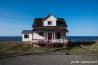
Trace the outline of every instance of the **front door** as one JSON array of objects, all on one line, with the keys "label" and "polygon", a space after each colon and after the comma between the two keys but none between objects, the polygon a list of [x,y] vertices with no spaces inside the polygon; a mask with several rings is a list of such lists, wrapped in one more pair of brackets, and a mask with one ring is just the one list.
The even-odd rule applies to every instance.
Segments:
[{"label": "front door", "polygon": [[60,39],[60,34],[61,33],[57,32],[57,39]]},{"label": "front door", "polygon": [[51,40],[52,38],[52,33],[48,33],[48,40]]}]

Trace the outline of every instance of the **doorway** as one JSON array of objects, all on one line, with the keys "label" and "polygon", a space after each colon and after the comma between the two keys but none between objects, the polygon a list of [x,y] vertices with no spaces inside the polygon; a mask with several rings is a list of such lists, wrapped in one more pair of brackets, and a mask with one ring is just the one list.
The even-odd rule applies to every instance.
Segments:
[{"label": "doorway", "polygon": [[48,40],[51,40],[52,38],[52,33],[48,33]]}]

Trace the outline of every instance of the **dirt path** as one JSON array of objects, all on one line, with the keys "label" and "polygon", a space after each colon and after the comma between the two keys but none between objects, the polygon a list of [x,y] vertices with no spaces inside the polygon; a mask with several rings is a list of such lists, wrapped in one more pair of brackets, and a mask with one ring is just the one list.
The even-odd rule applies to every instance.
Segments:
[{"label": "dirt path", "polygon": [[[98,58],[95,56],[89,56],[75,55],[61,55],[63,54],[59,55],[61,54],[57,55],[53,55],[49,54],[51,55],[32,55],[20,56],[8,58],[0,59],[0,65],[98,65],[98,60],[97,62]],[[82,63],[82,61],[92,61],[95,63]],[[78,63],[73,62],[75,61]]]}]

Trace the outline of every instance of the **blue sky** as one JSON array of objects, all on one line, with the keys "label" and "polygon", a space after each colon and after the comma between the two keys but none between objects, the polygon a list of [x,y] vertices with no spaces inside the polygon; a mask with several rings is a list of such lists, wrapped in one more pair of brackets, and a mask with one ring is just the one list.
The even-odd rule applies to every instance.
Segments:
[{"label": "blue sky", "polygon": [[65,19],[68,26],[69,34],[69,36],[98,36],[98,0],[0,0],[0,15],[4,15],[6,16],[19,18],[26,19],[30,19],[28,20],[24,20],[8,18],[0,16],[0,36],[21,36],[22,29],[23,30],[31,30],[32,28],[33,21],[35,17],[44,17],[50,13],[56,17],[58,18],[63,17]]}]

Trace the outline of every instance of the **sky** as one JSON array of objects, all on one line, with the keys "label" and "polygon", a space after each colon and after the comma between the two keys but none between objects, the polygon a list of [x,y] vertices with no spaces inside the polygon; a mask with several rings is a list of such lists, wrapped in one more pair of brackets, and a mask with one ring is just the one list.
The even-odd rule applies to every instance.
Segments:
[{"label": "sky", "polygon": [[43,18],[49,14],[51,14],[57,18],[64,18],[68,26],[69,33],[67,34],[70,36],[98,36],[98,0],[0,0],[0,36],[19,36],[23,35],[20,33],[24,30],[30,30],[32,29],[32,25],[34,21],[34,18],[41,18],[41,17]]}]

